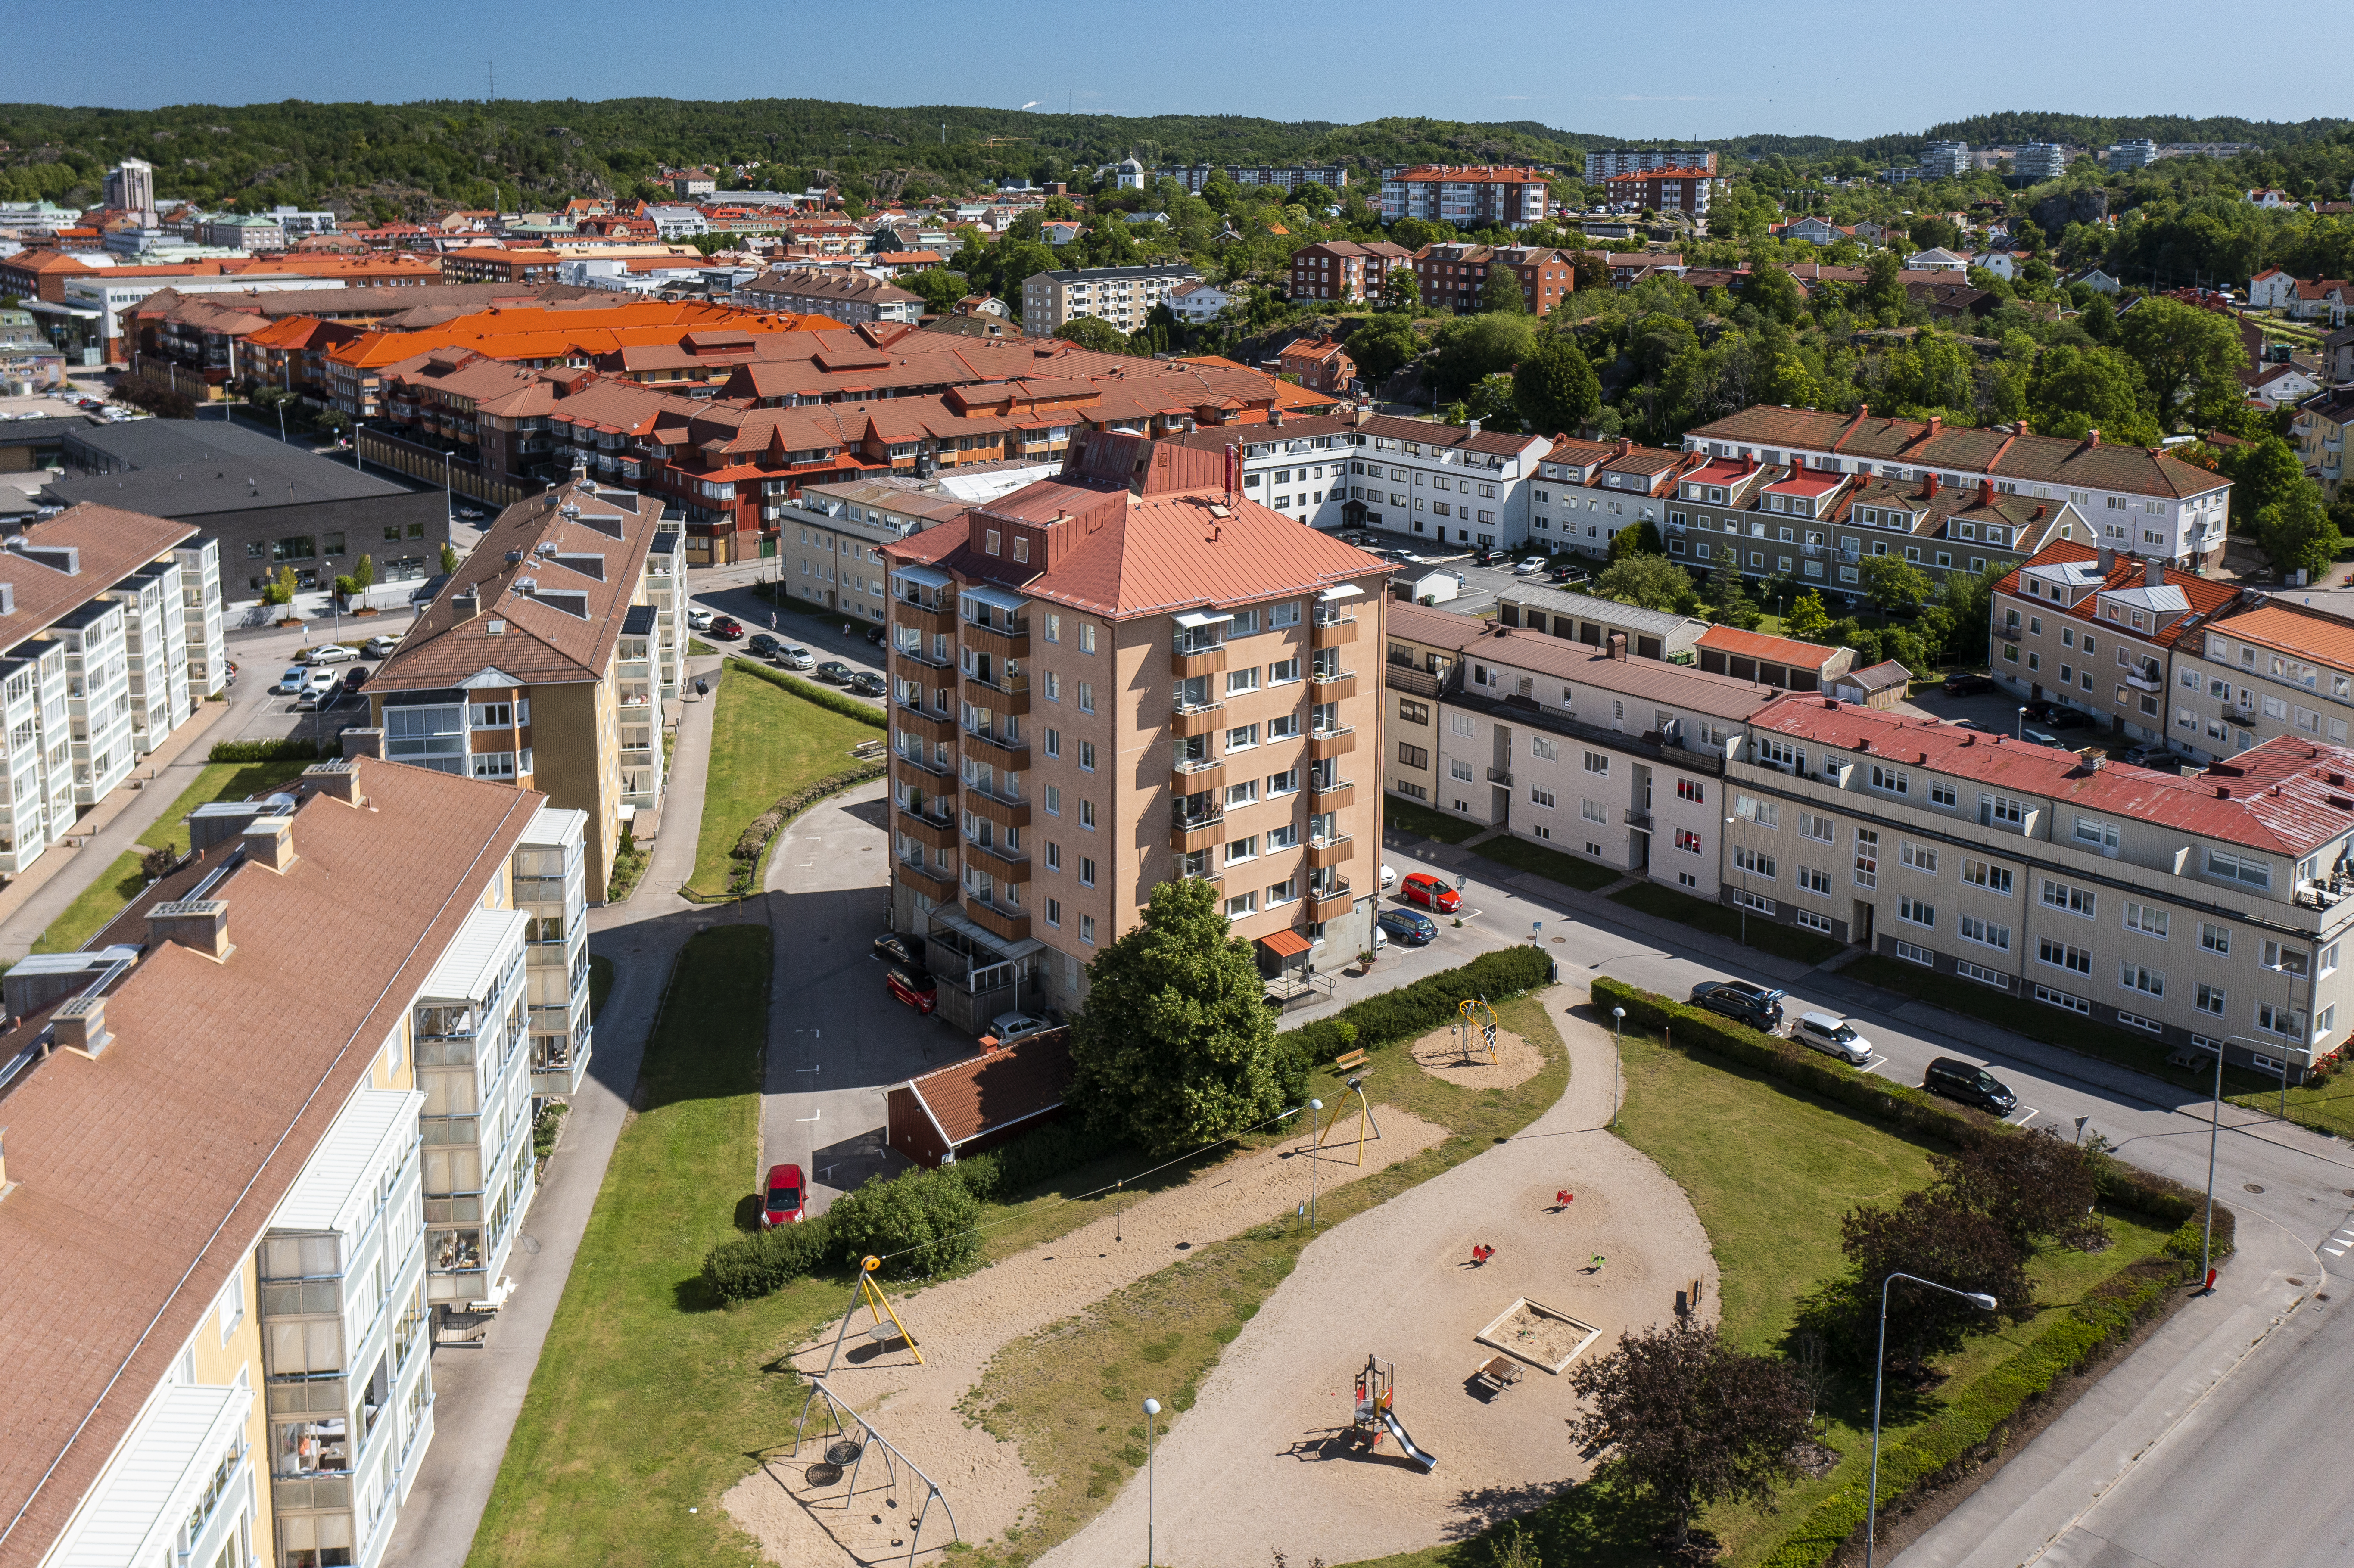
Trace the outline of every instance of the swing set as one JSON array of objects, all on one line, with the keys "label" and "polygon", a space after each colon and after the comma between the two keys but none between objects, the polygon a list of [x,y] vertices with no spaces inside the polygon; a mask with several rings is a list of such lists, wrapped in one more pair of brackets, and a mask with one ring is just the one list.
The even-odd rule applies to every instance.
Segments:
[{"label": "swing set", "polygon": [[905,1342],[919,1364],[926,1364],[920,1348],[874,1277],[882,1261],[875,1255],[863,1257],[854,1296],[839,1328],[823,1376],[832,1375],[839,1360],[842,1347],[853,1319],[862,1305],[867,1308],[875,1319],[866,1333],[879,1346],[896,1338]]},{"label": "swing set", "polygon": [[[1345,1080],[1347,1086],[1357,1095],[1360,1104],[1361,1115],[1357,1143],[1356,1164],[1362,1168],[1368,1127],[1375,1139],[1382,1136],[1377,1122],[1371,1115],[1369,1103],[1362,1087],[1362,1076],[1352,1075]],[[1335,1117],[1325,1123],[1315,1147],[1321,1150],[1339,1118]]]},{"label": "swing set", "polygon": [[[1477,1063],[1480,1050],[1484,1049],[1487,1061],[1492,1065],[1498,1062],[1498,1022],[1495,1012],[1484,997],[1465,1000],[1459,1003],[1456,1032],[1461,1065]],[[1475,1044],[1475,1031],[1479,1038]]]}]

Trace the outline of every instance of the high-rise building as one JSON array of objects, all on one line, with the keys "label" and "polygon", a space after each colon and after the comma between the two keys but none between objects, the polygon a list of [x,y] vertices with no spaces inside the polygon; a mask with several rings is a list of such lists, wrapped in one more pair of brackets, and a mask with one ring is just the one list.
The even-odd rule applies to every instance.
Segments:
[{"label": "high-rise building", "polygon": [[2058,178],[2067,172],[2067,156],[2065,148],[2058,143],[2027,143],[2016,146],[2012,153],[2013,172],[2019,178],[2038,181]]},{"label": "high-rise building", "polygon": [[1920,159],[1921,178],[1958,177],[1970,172],[1971,163],[1967,143],[1956,141],[1932,141],[1925,144]]},{"label": "high-rise building", "polygon": [[2106,160],[2109,169],[2114,172],[2147,167],[2158,160],[2160,149],[2152,138],[2119,142],[2106,149]]},{"label": "high-rise building", "polygon": [[154,228],[156,222],[153,164],[136,158],[127,158],[108,172],[104,179],[103,202],[108,208],[124,211],[138,218],[142,228]]},{"label": "high-rise building", "polygon": [[1719,173],[1719,154],[1713,151],[1685,148],[1617,148],[1589,150],[1585,155],[1585,184],[1601,185],[1613,176],[1666,168],[1697,168],[1712,176]]},{"label": "high-rise building", "polygon": [[893,922],[924,937],[944,1016],[970,1029],[1015,1006],[1075,1008],[1085,996],[1087,963],[1137,923],[1156,885],[1188,877],[1214,883],[1236,935],[1254,941],[1269,977],[1318,955],[1333,963],[1369,947],[1378,890],[1382,632],[1387,569],[1381,561],[1228,490],[1239,461],[1230,454],[1100,431],[1090,434],[1062,473],[976,508],[966,517],[884,546],[891,575]]}]

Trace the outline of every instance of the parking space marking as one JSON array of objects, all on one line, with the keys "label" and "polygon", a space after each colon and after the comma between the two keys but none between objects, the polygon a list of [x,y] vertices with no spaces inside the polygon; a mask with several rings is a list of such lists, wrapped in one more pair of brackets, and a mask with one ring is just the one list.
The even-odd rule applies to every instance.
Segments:
[{"label": "parking space marking", "polygon": [[1875,1055],[1864,1065],[1857,1070],[1868,1074],[1876,1073],[1880,1067],[1890,1064],[1891,1059],[1883,1055]]},{"label": "parking space marking", "polygon": [[2037,1109],[2030,1108],[2020,1115],[2016,1120],[2012,1120],[2009,1124],[2015,1127],[2023,1128],[2041,1113]]},{"label": "parking space marking", "polygon": [[2340,1247],[2325,1247],[2320,1249],[2331,1256],[2342,1256],[2347,1249]]}]

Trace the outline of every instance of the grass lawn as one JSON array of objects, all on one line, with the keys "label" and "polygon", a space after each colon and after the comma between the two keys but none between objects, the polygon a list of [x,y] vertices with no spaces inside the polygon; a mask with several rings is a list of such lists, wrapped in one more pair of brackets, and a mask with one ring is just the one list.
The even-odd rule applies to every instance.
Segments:
[{"label": "grass lawn", "polygon": [[[1628,1089],[1620,1132],[1684,1188],[1707,1232],[1721,1272],[1719,1311],[1727,1335],[1745,1350],[1766,1354],[1784,1350],[1800,1297],[1840,1266],[1838,1219],[1855,1204],[1884,1202],[1928,1181],[1930,1146],[1900,1137],[1853,1113],[1711,1056],[1672,1051],[1630,1030],[1622,1043]],[[2094,1283],[2158,1250],[2171,1228],[2137,1214],[2108,1214],[2113,1245],[2099,1254],[2046,1251],[2030,1266],[2040,1311],[1971,1340],[1956,1354],[1934,1363],[1946,1391],[1958,1391],[2027,1344]],[[1718,1508],[1702,1520],[1726,1547],[1720,1562],[1740,1568],[1761,1562],[1817,1502],[1860,1477],[1869,1459],[1869,1379],[1839,1377],[1826,1395],[1823,1439],[1843,1460],[1823,1480],[1804,1480],[1781,1495],[1776,1513],[1745,1507]],[[1646,1544],[1654,1527],[1634,1500],[1605,1482],[1566,1493],[1523,1520],[1544,1564],[1665,1564]],[[1378,1560],[1378,1568],[1484,1568],[1494,1560],[1496,1531],[1473,1542]],[[1883,1437],[1896,1437],[1940,1406],[1935,1392],[1893,1399],[1883,1414]]]},{"label": "grass lawn", "polygon": [[[1744,939],[1744,922],[1739,909],[1693,897],[1651,883],[1643,883],[1612,895],[1613,901],[1649,915],[1669,919],[1738,941]],[[1766,953],[1812,964],[1820,963],[1842,951],[1841,944],[1829,938],[1805,931],[1762,916],[1753,916],[1745,921],[1745,944]]]},{"label": "grass lawn", "polygon": [[1594,892],[1621,879],[1627,873],[1508,835],[1475,845],[1474,853],[1522,872],[1532,873],[1576,888]]},{"label": "grass lawn", "polygon": [[[311,764],[301,760],[249,763],[214,763],[199,768],[196,779],[136,841],[149,849],[169,845],[184,853],[189,842],[185,821],[197,806],[216,800],[239,799],[295,779]],[[133,850],[118,856],[35,941],[31,949],[35,954],[76,951],[143,889],[147,881],[142,867],[142,851]]]},{"label": "grass lawn", "polygon": [[[2168,1065],[2169,1048],[2152,1039],[2091,1021],[1950,975],[1937,974],[1882,955],[1870,955],[1846,967],[1841,973],[1871,985],[1989,1022],[2046,1044],[2124,1065],[2201,1095],[2212,1091],[2213,1067],[2179,1067]],[[2354,1080],[2342,1076],[2311,1087],[2291,1086],[2286,1096],[2287,1119],[2338,1137],[2354,1138]],[[2270,1116],[2281,1114],[2280,1080],[2252,1070],[2227,1066],[2222,1075],[2226,1099]]]},{"label": "grass lawn", "polygon": [[814,780],[853,767],[852,747],[876,736],[874,727],[801,699],[775,684],[722,670],[713,700],[717,704],[695,870],[687,890],[705,897],[725,897],[734,863],[729,855],[744,829],[781,797]]},{"label": "grass lawn", "polygon": [[[1193,1255],[1000,1352],[965,1402],[964,1412],[1001,1437],[1015,1440],[1031,1472],[1049,1478],[1032,1512],[1004,1541],[982,1544],[974,1554],[978,1563],[1012,1565],[1032,1562],[1094,1518],[1147,1457],[1139,1403],[1148,1392],[1164,1402],[1161,1430],[1194,1403],[1198,1389],[1222,1351],[1289,1272],[1308,1237],[1282,1221],[1195,1250]],[[1566,1053],[1542,1001],[1521,996],[1497,1008],[1502,1028],[1521,1033],[1545,1054],[1547,1065],[1535,1077],[1509,1090],[1474,1090],[1441,1081],[1414,1067],[1402,1043],[1373,1052],[1368,1097],[1449,1128],[1457,1136],[1387,1171],[1326,1194],[1320,1204],[1328,1224],[1371,1208],[1522,1128],[1556,1100],[1568,1082]],[[1313,1075],[1320,1091],[1334,1080],[1320,1070]]]},{"label": "grass lawn", "polygon": [[1458,843],[1483,830],[1483,825],[1450,816],[1423,805],[1386,795],[1383,802],[1384,825],[1391,830],[1451,843]]}]

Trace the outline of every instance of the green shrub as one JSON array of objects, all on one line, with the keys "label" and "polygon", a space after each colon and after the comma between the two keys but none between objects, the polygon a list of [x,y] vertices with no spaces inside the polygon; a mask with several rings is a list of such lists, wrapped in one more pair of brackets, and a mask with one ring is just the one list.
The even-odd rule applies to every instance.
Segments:
[{"label": "green shrub", "polygon": [[1479,995],[1493,1001],[1551,982],[1553,960],[1539,948],[1525,945],[1482,955],[1466,966],[1426,977],[1409,985],[1355,1002],[1332,1018],[1316,1021],[1278,1037],[1310,1064],[1328,1062],[1355,1047],[1372,1048],[1416,1037],[1456,1019],[1460,1001]]},{"label": "green shrub", "polygon": [[707,1254],[701,1274],[713,1293],[723,1300],[737,1301],[763,1298],[826,1265],[833,1247],[827,1216],[817,1216],[794,1224],[782,1225],[723,1244]]},{"label": "green shrub", "polygon": [[318,745],[310,739],[277,739],[267,740],[216,742],[207,752],[207,761],[215,763],[246,763],[289,760],[317,760],[320,755]]},{"label": "green shrub", "polygon": [[751,662],[744,658],[731,656],[726,666],[758,677],[790,692],[806,701],[880,729],[888,729],[888,720],[881,708],[825,686],[801,679],[779,670]]},{"label": "green shrub", "polygon": [[875,1255],[884,1259],[883,1272],[888,1277],[907,1278],[947,1274],[971,1262],[979,1255],[981,1240],[976,1229],[981,1203],[952,1167],[940,1170],[910,1171],[887,1181],[877,1176],[836,1200],[827,1214],[834,1255],[854,1266],[862,1256]]},{"label": "green shrub", "polygon": [[[1013,1201],[1045,1182],[1111,1153],[1119,1147],[1115,1140],[1086,1127],[1081,1118],[1063,1118],[1034,1128],[986,1154],[960,1160],[954,1169],[964,1173],[968,1187],[982,1201]],[[978,1177],[970,1169],[987,1161],[991,1174]],[[974,1183],[986,1180],[993,1184],[984,1192]]]}]

